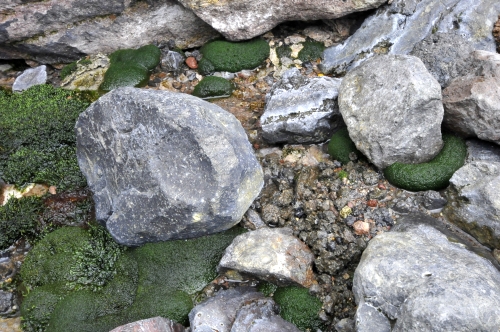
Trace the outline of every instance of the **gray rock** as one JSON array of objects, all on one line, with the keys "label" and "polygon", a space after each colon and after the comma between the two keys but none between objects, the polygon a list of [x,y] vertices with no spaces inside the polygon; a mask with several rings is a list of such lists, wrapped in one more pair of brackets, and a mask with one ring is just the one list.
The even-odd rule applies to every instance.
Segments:
[{"label": "gray rock", "polygon": [[0,290],[0,317],[3,318],[8,317],[12,317],[18,315],[18,310],[17,301],[18,303],[16,296],[11,292],[4,290]]},{"label": "gray rock", "polygon": [[341,17],[356,12],[372,9],[384,4],[387,0],[326,0],[304,1],[282,0],[278,2],[273,2],[262,0],[249,1],[245,0],[236,0],[220,2],[201,2],[197,0],[179,0],[185,7],[190,9],[202,19],[230,40],[242,40],[249,39],[267,32],[280,23],[286,21],[331,19]]},{"label": "gray rock", "polygon": [[382,53],[399,54],[407,54],[412,51],[416,44],[433,33],[449,33],[464,36],[475,48],[495,52],[495,43],[492,33],[493,25],[500,10],[500,3],[496,0],[394,0],[391,4],[380,8],[376,13],[366,20],[354,34],[342,44],[330,47],[324,53],[324,59],[321,68],[324,72],[342,74],[373,55]]},{"label": "gray rock", "polygon": [[2,9],[3,15],[0,19],[0,59],[31,59],[43,63],[57,63],[74,61],[88,54],[109,53],[119,49],[134,48],[157,41],[161,42],[173,39],[179,48],[187,48],[199,46],[218,35],[218,33],[188,10],[174,0],[150,1],[112,0],[108,1],[90,0],[61,0],[57,1],[12,1]]},{"label": "gray rock", "polygon": [[443,211],[450,221],[456,224],[461,228],[473,236],[480,242],[492,248],[500,248],[500,190],[500,162],[484,161],[472,161],[461,168],[454,174],[450,180],[450,185],[445,193],[448,199],[449,203]]},{"label": "gray rock", "polygon": [[13,82],[12,90],[18,92],[26,90],[35,85],[45,84],[47,80],[47,75],[46,66],[42,65],[34,68],[26,69],[21,75],[17,77],[14,83]]},{"label": "gray rock", "polygon": [[1,64],[0,67],[0,72],[6,72],[14,67],[10,64]]},{"label": "gray rock", "polygon": [[149,242],[196,237],[225,230],[238,223],[263,186],[263,173],[240,122],[232,115],[215,105],[189,95],[171,92],[128,88],[119,88],[103,96],[80,115],[76,125],[78,162],[94,195],[97,220],[104,223],[117,242],[127,245],[138,245]]},{"label": "gray rock", "polygon": [[341,320],[334,326],[336,331],[339,332],[354,332],[355,330],[355,323],[352,319],[346,318],[345,318]]},{"label": "gray rock", "polygon": [[[393,231],[378,235],[370,241],[354,274],[353,287],[356,303],[368,303],[393,321],[392,331],[497,331],[500,327],[500,272],[491,262],[473,252],[468,250],[466,246],[429,225],[438,221],[423,214],[402,217]],[[420,223],[418,219],[427,219]]]},{"label": "gray rock", "polygon": [[472,55],[474,71],[469,75],[456,78],[450,84],[443,92],[443,102],[445,113],[443,122],[446,127],[455,132],[466,137],[477,137],[484,140],[500,144],[500,119],[498,115],[500,111],[500,54],[483,51],[474,51]]},{"label": "gray rock", "polygon": [[339,112],[337,103],[338,89],[342,80],[328,77],[312,78],[305,78],[296,67],[284,73],[281,80],[277,82],[266,96],[266,105],[261,120],[263,138],[271,143],[308,143],[323,142],[330,138],[335,131],[345,125]]},{"label": "gray rock", "polygon": [[420,197],[422,205],[428,210],[437,210],[441,209],[447,204],[447,200],[446,199],[442,197],[440,193],[436,191],[429,190],[422,192],[422,193]]},{"label": "gray rock", "polygon": [[496,162],[500,162],[500,148],[498,145],[488,142],[476,139],[471,139],[466,141],[467,149],[467,154],[466,163],[477,160],[489,161]]},{"label": "gray rock", "polygon": [[223,273],[234,270],[243,275],[250,275],[262,280],[270,281],[275,284],[284,286],[289,285],[300,285],[306,287],[310,287],[315,278],[311,267],[315,257],[308,247],[308,246],[295,237],[292,230],[288,228],[263,228],[242,234],[235,238],[230,246],[226,250],[218,266],[218,272]]},{"label": "gray rock", "polygon": [[381,55],[370,59],[347,74],[342,81],[339,91],[339,109],[347,126],[351,138],[357,147],[373,164],[382,169],[396,162],[411,163],[418,163],[425,162],[433,158],[440,150],[442,146],[441,125],[443,114],[443,107],[441,101],[441,88],[439,84],[417,57],[406,55]]},{"label": "gray rock", "polygon": [[175,51],[171,51],[169,50],[166,54],[162,56],[161,63],[161,65],[162,69],[171,72],[179,72],[181,68],[181,66],[184,61],[184,56],[181,54]]},{"label": "gray rock", "polygon": [[355,317],[356,323],[356,332],[391,332],[391,327],[389,319],[385,315],[370,304],[365,302],[361,302],[358,306]]},{"label": "gray rock", "polygon": [[130,323],[116,328],[109,332],[184,332],[185,328],[180,324],[176,323],[169,319],[161,317],[155,317],[146,319]]}]

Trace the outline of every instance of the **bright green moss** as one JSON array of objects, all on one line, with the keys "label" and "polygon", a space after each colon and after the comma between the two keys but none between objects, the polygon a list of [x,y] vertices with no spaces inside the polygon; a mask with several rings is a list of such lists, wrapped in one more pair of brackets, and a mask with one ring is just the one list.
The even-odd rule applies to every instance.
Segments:
[{"label": "bright green moss", "polygon": [[328,145],[328,152],[334,159],[346,164],[350,161],[349,154],[354,152],[359,158],[363,155],[357,149],[354,143],[349,136],[347,128],[343,128],[334,133]]},{"label": "bright green moss", "polygon": [[208,76],[203,78],[194,89],[193,95],[201,98],[224,97],[230,96],[234,89],[234,85],[229,81],[223,78],[214,76]]},{"label": "bright green moss", "polygon": [[273,297],[276,303],[280,304],[280,315],[286,320],[296,325],[300,330],[305,331],[306,329],[310,329],[315,332],[317,328],[321,328],[323,324],[318,315],[322,305],[321,301],[315,297],[309,294],[308,288],[290,286],[288,287],[281,287],[276,290]]},{"label": "bright green moss", "polygon": [[308,39],[306,42],[302,43],[303,47],[298,54],[298,59],[299,59],[303,62],[310,61],[314,61],[318,59],[323,57],[323,53],[325,49],[325,47],[323,43],[317,41],[311,40]]},{"label": "bright green moss", "polygon": [[443,135],[444,146],[437,156],[427,163],[413,164],[405,164],[397,162],[384,169],[384,175],[391,184],[404,189],[414,191],[435,190],[439,190],[448,186],[449,180],[458,169],[463,166],[467,152],[467,148],[465,143],[461,138],[450,135]]},{"label": "bright green moss", "polygon": [[204,75],[210,74],[215,71],[221,71],[236,72],[245,69],[253,69],[261,65],[264,60],[269,57],[270,48],[267,42],[261,39],[254,39],[254,40],[242,42],[215,41],[205,44],[200,50],[203,55],[202,59],[198,64],[199,71]]},{"label": "bright green moss", "polygon": [[109,91],[118,87],[133,86],[138,87],[146,85],[148,81],[150,72],[152,70],[158,65],[160,61],[161,51],[155,45],[147,45],[137,49],[126,49],[116,51],[110,55],[110,66],[104,75],[104,79],[99,88],[104,91]]}]

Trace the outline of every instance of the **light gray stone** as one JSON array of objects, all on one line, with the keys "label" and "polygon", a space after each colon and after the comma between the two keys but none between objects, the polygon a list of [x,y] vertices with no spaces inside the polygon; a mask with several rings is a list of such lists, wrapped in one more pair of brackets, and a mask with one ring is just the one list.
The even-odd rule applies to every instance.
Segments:
[{"label": "light gray stone", "polygon": [[185,7],[190,9],[197,15],[229,40],[244,40],[258,36],[270,30],[280,23],[287,21],[331,19],[345,16],[351,13],[373,9],[387,2],[387,0],[324,0],[304,1],[282,0],[277,2],[261,0],[250,1],[246,0],[218,1],[179,0]]},{"label": "light gray stone", "polygon": [[422,163],[430,160],[439,152],[443,144],[441,133],[441,124],[443,116],[443,108],[441,100],[441,88],[439,84],[417,57],[406,55],[381,55],[370,59],[347,74],[342,81],[339,91],[338,103],[340,112],[346,124],[351,138],[357,147],[373,164],[382,169],[396,162],[409,163]]},{"label": "light gray stone", "polygon": [[169,319],[161,317],[155,317],[146,319],[130,323],[116,328],[109,332],[184,332],[185,328],[180,324],[176,323]]},{"label": "light gray stone", "polygon": [[35,85],[44,84],[47,82],[47,75],[46,66],[42,65],[34,68],[26,69],[21,75],[17,77],[12,86],[12,90],[18,92],[26,90]]},{"label": "light gray stone", "polygon": [[496,144],[476,139],[470,139],[466,141],[467,149],[467,154],[466,163],[473,161],[479,160],[496,162],[500,162],[500,147]]},{"label": "light gray stone", "polygon": [[357,31],[342,44],[331,47],[325,50],[321,68],[324,72],[341,74],[360,64],[360,63],[376,54],[384,53],[397,54],[408,54],[418,42],[434,33],[450,33],[460,35],[470,42],[474,48],[495,52],[495,44],[492,32],[494,23],[500,10],[500,3],[496,0],[393,0],[391,4],[380,8],[377,12],[367,19]]},{"label": "light gray stone", "polygon": [[452,236],[446,235],[429,225],[438,222],[434,219],[422,214],[402,217],[392,231],[378,235],[370,241],[354,274],[353,287],[356,303],[366,302],[378,310],[393,322],[392,331],[485,331],[497,331],[500,327],[500,272],[490,261],[469,250],[465,245]]},{"label": "light gray stone", "polygon": [[226,250],[219,264],[218,269],[219,273],[225,273],[228,271],[236,271],[243,275],[250,275],[282,286],[291,285],[300,285],[306,287],[310,287],[315,278],[311,267],[315,257],[308,247],[308,246],[294,236],[292,230],[287,228],[263,228],[242,234],[235,238],[230,246]]},{"label": "light gray stone", "polygon": [[342,80],[328,77],[312,78],[305,78],[296,67],[284,73],[280,81],[275,84],[266,96],[266,105],[261,120],[263,138],[271,143],[310,143],[323,142],[330,138],[335,131],[344,126],[344,123],[337,106],[338,89]]},{"label": "light gray stone", "polygon": [[127,245],[138,245],[149,242],[196,237],[225,230],[238,223],[263,186],[263,173],[241,124],[234,116],[217,106],[190,95],[171,92],[120,87],[103,96],[80,115],[76,125],[78,162],[94,195],[97,220],[104,223],[117,242]]},{"label": "light gray stone", "polygon": [[385,315],[370,304],[365,302],[361,302],[358,306],[355,317],[356,325],[356,332],[391,332],[391,327],[389,319]]}]

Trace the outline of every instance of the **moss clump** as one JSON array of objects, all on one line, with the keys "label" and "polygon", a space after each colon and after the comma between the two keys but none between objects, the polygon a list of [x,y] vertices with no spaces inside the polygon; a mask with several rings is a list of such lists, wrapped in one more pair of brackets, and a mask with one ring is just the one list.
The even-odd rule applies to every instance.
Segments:
[{"label": "moss clump", "polygon": [[110,55],[110,66],[104,75],[104,79],[99,88],[104,91],[109,91],[118,87],[133,86],[138,87],[146,85],[148,81],[150,71],[154,69],[160,62],[161,51],[155,45],[147,45],[137,49],[126,49],[116,51]]},{"label": "moss clump", "polygon": [[343,128],[334,133],[328,145],[328,152],[334,159],[346,164],[350,161],[349,157],[350,153],[355,153],[359,158],[363,156],[360,151],[358,151],[354,143],[351,139],[348,132],[347,128]]},{"label": "moss clump", "polygon": [[209,76],[202,79],[194,89],[193,95],[202,98],[226,97],[231,95],[231,94],[234,89],[234,85],[229,81],[223,78],[214,76]]},{"label": "moss clump", "polygon": [[303,62],[311,61],[315,61],[319,58],[323,58],[323,53],[325,49],[325,47],[323,43],[309,39],[305,41],[307,42],[302,43],[303,47],[298,54],[298,59],[299,59]]},{"label": "moss clump", "polygon": [[413,164],[405,164],[397,162],[384,169],[384,175],[391,184],[404,189],[412,191],[439,190],[448,186],[449,180],[458,169],[463,166],[467,152],[467,148],[465,143],[461,138],[451,135],[443,135],[444,146],[437,156],[427,163]]},{"label": "moss clump", "polygon": [[261,64],[265,59],[269,57],[270,48],[267,42],[262,39],[255,39],[250,41],[242,42],[214,41],[206,44],[199,50],[203,55],[202,59],[198,64],[199,71],[204,75],[210,74],[215,71],[221,71],[236,72],[245,69],[253,69]]},{"label": "moss clump", "polygon": [[315,331],[322,328],[323,324],[319,317],[319,311],[321,310],[322,304],[320,300],[310,294],[307,288],[291,286],[287,287],[281,287],[276,290],[273,297],[276,303],[280,304],[280,315],[286,320],[296,325],[300,330],[304,331],[308,329]]},{"label": "moss clump", "polygon": [[88,107],[89,102],[80,100],[75,93],[61,89],[57,89],[49,85],[36,85],[20,94],[10,94],[0,91],[0,175],[6,182],[22,187],[28,182],[37,182],[57,186],[60,191],[76,187],[85,186],[86,182],[78,167],[75,150],[76,138],[74,131],[74,126],[80,113]]},{"label": "moss clump", "polygon": [[275,285],[269,282],[260,282],[257,288],[258,290],[259,291],[265,295],[266,297],[273,296],[275,291],[277,290],[278,286]]},{"label": "moss clump", "polygon": [[83,59],[73,62],[63,67],[60,72],[60,78],[63,80],[68,76],[77,70],[77,66],[78,64],[85,65],[91,64],[92,62],[91,60],[84,58]]}]

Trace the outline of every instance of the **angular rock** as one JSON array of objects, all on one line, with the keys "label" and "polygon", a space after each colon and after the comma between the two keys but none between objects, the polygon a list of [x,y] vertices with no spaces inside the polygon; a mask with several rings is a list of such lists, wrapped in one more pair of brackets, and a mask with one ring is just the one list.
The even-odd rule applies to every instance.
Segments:
[{"label": "angular rock", "polygon": [[492,33],[493,25],[500,10],[500,2],[495,0],[395,0],[391,4],[380,8],[376,13],[366,20],[358,30],[342,44],[328,48],[324,53],[324,60],[320,68],[326,73],[334,73],[341,74],[376,54],[384,53],[395,54],[408,54],[418,42],[434,33],[450,33],[463,36],[477,49],[492,51],[496,50]]},{"label": "angular rock", "polygon": [[45,84],[47,80],[47,75],[46,66],[42,65],[35,68],[26,69],[21,75],[17,77],[11,89],[18,92],[26,90],[35,85]]},{"label": "angular rock", "polygon": [[469,75],[459,77],[452,81],[448,87],[443,91],[443,102],[445,113],[443,122],[446,127],[459,134],[466,137],[477,137],[483,140],[490,141],[500,145],[500,118],[498,115],[500,112],[500,54],[483,51],[475,51],[472,53],[473,63],[473,69]]},{"label": "angular rock", "polygon": [[280,23],[287,21],[331,19],[345,16],[351,13],[372,9],[384,4],[387,0],[335,0],[295,1],[291,0],[275,2],[260,0],[249,1],[245,0],[239,0],[215,2],[206,1],[202,2],[195,0],[179,0],[185,7],[190,9],[198,16],[230,40],[246,40],[262,34],[270,30]]},{"label": "angular rock", "polygon": [[266,105],[261,120],[264,139],[271,143],[308,143],[323,142],[330,138],[335,131],[345,125],[339,111],[337,103],[338,89],[342,80],[328,77],[307,78],[301,75],[297,68],[293,68],[284,73],[280,81],[275,84],[266,96]]},{"label": "angular rock", "polygon": [[500,190],[500,162],[484,161],[472,161],[461,168],[454,174],[450,180],[450,186],[445,193],[448,199],[449,203],[443,211],[450,221],[456,224],[461,228],[476,238],[481,243],[493,249],[500,248]]},{"label": "angular rock", "polygon": [[361,302],[358,306],[355,317],[356,321],[356,332],[391,332],[391,327],[389,319],[385,315],[370,304],[365,302]]},{"label": "angular rock", "polygon": [[169,319],[161,317],[155,317],[130,323],[116,328],[109,332],[184,332],[185,328],[180,324],[176,323]]},{"label": "angular rock", "polygon": [[271,282],[280,286],[293,285],[300,285],[306,287],[310,287],[315,278],[311,267],[315,257],[308,247],[308,246],[293,236],[293,230],[286,228],[263,228],[242,234],[235,238],[230,246],[226,250],[218,266],[218,272],[223,273],[230,271],[236,271],[243,275],[250,275]]},{"label": "angular rock", "polygon": [[166,54],[162,56],[161,63],[161,68],[169,72],[179,72],[181,68],[181,66],[184,61],[184,56],[179,53],[175,51],[171,51],[169,50]]},{"label": "angular rock", "polygon": [[466,141],[467,149],[467,154],[466,163],[473,161],[479,160],[496,162],[500,162],[500,147],[496,144],[476,139],[471,139]]},{"label": "angular rock", "polygon": [[367,303],[393,321],[392,331],[497,331],[500,327],[500,272],[490,261],[469,250],[464,244],[455,242],[456,238],[449,240],[447,236],[428,224],[436,224],[437,220],[421,214],[402,217],[392,231],[378,235],[370,241],[354,274],[353,287],[356,303]]},{"label": "angular rock", "polygon": [[441,125],[443,114],[443,107],[441,101],[441,88],[439,84],[417,57],[406,55],[381,55],[370,59],[347,74],[342,81],[339,91],[339,109],[346,124],[351,138],[357,147],[373,164],[382,169],[396,162],[409,163],[422,163],[430,160],[439,152],[443,144],[441,133]]},{"label": "angular rock", "polygon": [[104,78],[104,75],[110,65],[109,58],[103,54],[98,54],[92,55],[85,61],[79,61],[76,65],[76,70],[63,79],[60,86],[66,89],[84,91],[88,90],[97,91]]},{"label": "angular rock", "polygon": [[217,36],[218,33],[188,10],[174,0],[156,1],[142,1],[118,0],[103,1],[93,0],[51,0],[49,1],[12,1],[4,7],[0,19],[0,59],[31,59],[43,63],[58,63],[75,61],[88,54],[111,53],[119,49],[131,48],[162,41],[175,40],[178,47],[183,48],[196,47]]},{"label": "angular rock", "polygon": [[423,192],[420,198],[421,202],[422,205],[428,210],[437,210],[441,209],[447,204],[447,200],[441,196],[439,192],[431,190],[428,190]]},{"label": "angular rock", "polygon": [[238,223],[263,186],[263,173],[241,124],[234,116],[215,105],[186,94],[131,88],[119,88],[103,96],[80,115],[76,125],[78,162],[94,195],[97,220],[105,224],[113,237],[121,244],[132,246],[150,242],[196,237],[222,231]]}]

